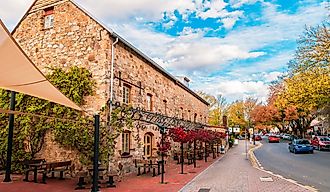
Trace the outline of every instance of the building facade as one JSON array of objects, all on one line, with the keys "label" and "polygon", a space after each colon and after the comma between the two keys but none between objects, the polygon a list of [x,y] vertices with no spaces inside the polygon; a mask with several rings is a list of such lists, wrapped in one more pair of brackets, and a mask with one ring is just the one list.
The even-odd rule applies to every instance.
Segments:
[{"label": "building facade", "polygon": [[[140,51],[110,29],[100,23],[76,3],[69,0],[36,0],[31,6],[13,31],[13,36],[29,57],[43,73],[48,73],[48,67],[56,67],[67,68],[71,66],[77,66],[86,68],[91,72],[96,83],[96,93],[92,96],[88,97],[83,109],[93,114],[109,103],[111,88],[111,65],[113,64],[114,71],[113,80],[113,102],[117,102],[143,108],[149,111],[172,117],[178,117],[183,119],[207,124],[208,118],[208,103],[191,90],[183,83],[162,68]],[[114,166],[118,160],[124,165],[125,172],[131,172],[132,159],[136,156],[150,157],[156,153],[156,143],[160,137],[159,133],[153,130],[154,125],[149,125],[143,131],[129,130],[125,131],[117,139]],[[49,139],[42,151],[43,155],[52,153],[51,157],[45,157],[53,160],[58,158],[69,150],[60,148]],[[139,150],[134,138],[138,133],[142,139],[142,146]],[[67,158],[74,158],[73,152],[63,156]],[[50,152],[52,148],[60,154],[53,152],[47,153],[46,149]],[[47,143],[56,147],[48,147]]]}]

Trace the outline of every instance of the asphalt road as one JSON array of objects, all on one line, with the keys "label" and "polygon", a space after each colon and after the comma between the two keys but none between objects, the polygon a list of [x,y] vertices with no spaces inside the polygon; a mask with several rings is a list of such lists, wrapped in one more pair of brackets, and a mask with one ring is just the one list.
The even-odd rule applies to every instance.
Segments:
[{"label": "asphalt road", "polygon": [[293,154],[288,151],[288,142],[282,141],[279,143],[268,143],[267,140],[262,141],[263,146],[255,151],[255,155],[265,170],[268,170],[281,175],[287,178],[293,179],[304,185],[309,185],[314,187],[318,189],[323,192],[330,192],[330,151],[320,151],[314,150],[314,154]]}]

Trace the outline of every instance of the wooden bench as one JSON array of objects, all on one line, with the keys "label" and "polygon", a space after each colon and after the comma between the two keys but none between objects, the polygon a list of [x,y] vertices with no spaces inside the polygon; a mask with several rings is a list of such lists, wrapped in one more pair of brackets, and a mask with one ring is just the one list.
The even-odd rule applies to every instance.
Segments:
[{"label": "wooden bench", "polygon": [[[98,183],[100,184],[106,184],[107,189],[108,188],[112,188],[116,187],[114,180],[114,177],[119,176],[117,173],[112,172],[108,173],[99,175],[99,178]],[[76,186],[75,190],[86,189],[85,184],[86,186],[87,182],[85,182],[85,178],[88,176],[88,172],[86,171],[80,171],[77,176],[78,176],[78,180],[77,187]],[[103,178],[105,177],[109,178],[103,183]],[[102,173],[101,171],[100,173]],[[100,185],[99,187],[101,187]]]},{"label": "wooden bench", "polygon": [[68,171],[69,171],[69,167],[71,166],[71,161],[64,161],[62,162],[56,162],[46,163],[44,168],[42,180],[42,183],[46,183],[47,174],[50,173],[52,174],[51,178],[55,178],[55,173],[58,172],[60,173],[60,180],[64,180],[64,173]]},{"label": "wooden bench", "polygon": [[[45,162],[45,159],[35,159],[31,160],[27,160],[22,162],[22,163],[24,167],[25,178],[22,180],[27,182],[29,181],[28,177],[29,179],[29,173],[35,171],[35,168],[30,166],[30,164],[40,164],[40,165]],[[41,172],[44,170],[40,169],[39,172]]]}]

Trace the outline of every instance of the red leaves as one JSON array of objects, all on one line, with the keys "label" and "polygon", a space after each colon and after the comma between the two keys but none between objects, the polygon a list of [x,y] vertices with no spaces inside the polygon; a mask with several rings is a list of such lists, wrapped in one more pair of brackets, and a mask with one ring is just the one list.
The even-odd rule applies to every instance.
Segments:
[{"label": "red leaves", "polygon": [[157,147],[159,152],[162,152],[166,154],[171,148],[171,143],[168,137],[170,135],[166,134],[165,133],[163,140],[164,138],[163,142],[163,146],[160,140],[160,142],[157,142]]},{"label": "red leaves", "polygon": [[189,138],[190,139],[188,134],[186,133],[182,127],[176,127],[178,128],[173,128],[169,130],[169,134],[171,138],[172,138],[174,142],[180,142],[184,143],[189,142]]},{"label": "red leaves", "polygon": [[214,131],[201,129],[199,130],[192,130],[186,131],[181,127],[176,127],[178,128],[174,128],[170,129],[169,134],[170,136],[173,140],[175,142],[185,143],[194,141],[198,140],[204,142],[212,142],[220,139],[221,138],[225,138],[225,133],[218,132]]}]

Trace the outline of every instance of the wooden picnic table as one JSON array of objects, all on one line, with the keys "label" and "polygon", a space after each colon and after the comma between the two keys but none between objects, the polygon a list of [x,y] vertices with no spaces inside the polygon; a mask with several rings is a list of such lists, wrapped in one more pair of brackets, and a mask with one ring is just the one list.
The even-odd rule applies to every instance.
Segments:
[{"label": "wooden picnic table", "polygon": [[[33,168],[34,177],[33,181],[36,183],[38,182],[37,179],[38,181],[37,175],[39,170],[43,175],[43,183],[45,183],[45,181],[47,170],[50,172],[52,172],[52,177],[54,177],[54,169],[58,167],[69,166],[70,163],[71,165],[71,161],[67,161],[61,162],[56,161],[52,162],[47,162],[35,163],[27,164],[32,170]],[[61,179],[63,176],[63,172],[61,169]],[[28,172],[26,172],[26,178],[28,178]],[[27,179],[26,181],[28,181]]]}]

